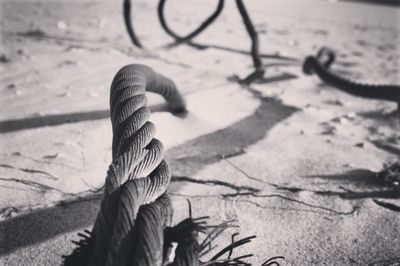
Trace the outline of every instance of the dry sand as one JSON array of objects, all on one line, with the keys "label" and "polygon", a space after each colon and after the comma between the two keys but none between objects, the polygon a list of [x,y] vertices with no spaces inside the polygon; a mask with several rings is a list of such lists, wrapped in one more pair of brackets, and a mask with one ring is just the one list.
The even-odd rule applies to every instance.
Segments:
[{"label": "dry sand", "polygon": [[[239,250],[237,254],[254,253],[249,261],[256,265],[273,256],[285,256],[280,265],[400,265],[400,214],[377,205],[375,199],[400,205],[399,193],[379,185],[374,178],[374,172],[379,171],[385,161],[396,159],[400,149],[399,128],[395,104],[356,98],[325,85],[315,77],[303,76],[300,64],[305,55],[312,54],[324,44],[337,50],[339,57],[334,69],[342,75],[367,82],[399,84],[400,62],[400,8],[354,3],[334,3],[322,1],[267,1],[245,0],[259,33],[262,54],[280,54],[298,59],[287,66],[278,66],[283,61],[265,57],[264,62],[268,66],[265,82],[246,89],[227,79],[234,74],[243,77],[252,71],[251,58],[239,51],[249,51],[249,41],[233,2],[228,0],[222,16],[196,40],[216,47],[200,51],[186,46],[169,49],[161,48],[171,41],[161,30],[156,18],[156,1],[134,1],[135,28],[148,49],[142,52],[132,47],[122,24],[121,3],[112,1],[0,1],[1,53],[8,62],[0,62],[0,211],[0,265],[60,265],[63,255],[69,254],[75,246],[70,242],[77,239],[76,233],[92,225],[98,208],[100,197],[96,190],[102,186],[111,155],[111,129],[108,114],[108,96],[111,79],[118,69],[129,62],[145,64],[174,80],[187,99],[189,111],[187,118],[177,117],[165,111],[163,100],[159,96],[149,95],[158,137],[167,147],[167,157],[175,176],[169,190],[173,201],[175,223],[188,216],[187,199],[191,199],[194,215],[210,215],[210,223],[218,223],[231,218],[237,219],[239,228],[226,231],[217,242],[220,247],[229,244],[232,233],[239,232],[242,237],[255,234],[257,238]],[[212,11],[216,1],[192,1],[171,1],[167,6],[167,17],[177,32],[187,32]],[[259,189],[259,193],[249,193],[252,189]]]}]

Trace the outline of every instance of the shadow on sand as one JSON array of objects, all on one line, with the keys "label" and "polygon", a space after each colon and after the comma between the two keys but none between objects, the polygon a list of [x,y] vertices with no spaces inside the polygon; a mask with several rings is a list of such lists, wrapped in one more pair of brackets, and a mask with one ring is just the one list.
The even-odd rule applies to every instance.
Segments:
[{"label": "shadow on sand", "polygon": [[0,223],[0,236],[1,240],[0,251],[0,256],[11,253],[19,248],[36,244],[58,235],[78,229],[87,227],[93,224],[100,205],[100,199],[99,195],[93,195],[69,203],[61,204],[48,208],[34,211],[29,213],[5,220]]},{"label": "shadow on sand", "polygon": [[[222,156],[228,156],[234,154],[242,154],[246,147],[255,143],[266,136],[267,132],[280,122],[284,120],[298,110],[292,107],[286,106],[276,100],[268,98],[262,98],[260,106],[249,116],[235,123],[228,127],[206,135],[201,136],[182,144],[167,151],[166,158],[169,163],[173,166],[174,175],[193,175],[203,167],[208,164],[216,162],[222,159]],[[93,224],[96,215],[99,207],[100,200],[96,194],[97,197],[90,196],[85,198],[80,198],[78,201],[31,212],[27,214],[8,219],[0,223],[0,232],[4,235],[0,248],[0,256],[4,256],[20,248],[42,242],[57,235],[85,228]],[[171,185],[169,189],[174,190],[179,189],[179,185]]]},{"label": "shadow on sand", "polygon": [[386,199],[400,199],[400,188],[392,187],[385,185],[378,177],[378,173],[371,171],[363,169],[355,169],[342,174],[330,175],[317,175],[305,176],[308,178],[316,178],[325,179],[331,181],[338,181],[341,183],[349,183],[363,189],[362,191],[353,191],[349,189],[342,188],[345,192],[325,191],[314,191],[316,194],[326,196],[337,196],[343,199],[353,200],[360,199],[365,199],[369,198],[374,200],[375,203],[381,206],[389,209],[393,211],[400,211],[399,207],[396,205],[377,200],[375,198]]}]

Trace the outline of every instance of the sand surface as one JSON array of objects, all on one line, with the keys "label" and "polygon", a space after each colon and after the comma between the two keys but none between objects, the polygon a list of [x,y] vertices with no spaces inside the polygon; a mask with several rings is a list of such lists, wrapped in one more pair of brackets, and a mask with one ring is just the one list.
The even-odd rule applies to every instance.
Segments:
[{"label": "sand surface", "polygon": [[[107,0],[30,1],[0,1],[1,54],[0,74],[0,265],[61,265],[62,257],[73,250],[77,233],[93,225],[101,197],[98,189],[102,187],[111,156],[111,128],[108,111],[109,86],[116,70],[129,63],[145,64],[174,80],[187,99],[189,114],[185,117],[179,117],[167,112],[163,98],[149,94],[149,103],[153,111],[151,119],[157,126],[157,136],[167,147],[166,157],[171,166],[174,176],[169,189],[174,208],[174,223],[188,217],[187,199],[191,200],[194,216],[210,215],[210,223],[217,224],[229,219],[236,219],[239,227],[226,231],[216,242],[220,248],[229,244],[232,233],[239,232],[241,236],[257,235],[256,239],[236,251],[240,254],[252,253],[251,264],[259,265],[271,256],[285,256],[280,265],[400,265],[400,213],[378,206],[374,200],[400,205],[400,192],[378,184],[374,174],[389,160],[396,160],[400,150],[399,124],[394,103],[355,98],[324,84],[317,77],[303,76],[300,65],[305,56],[314,53],[322,45],[334,48],[339,54],[334,70],[344,76],[365,82],[400,84],[400,8],[366,4],[302,0],[267,1],[245,0],[260,37],[260,49],[263,54],[287,56],[294,60],[281,60],[266,55],[263,60],[267,70],[265,80],[246,89],[227,79],[233,75],[244,77],[252,71],[251,57],[241,51],[249,51],[250,43],[233,1],[228,1],[220,18],[195,41],[213,46],[201,51],[184,45],[168,50],[164,46],[172,41],[162,30],[157,20],[156,1],[134,1],[134,25],[147,50],[133,49],[122,22],[121,3]],[[168,1],[167,18],[172,27],[183,34],[198,25],[214,8],[215,0]]]}]

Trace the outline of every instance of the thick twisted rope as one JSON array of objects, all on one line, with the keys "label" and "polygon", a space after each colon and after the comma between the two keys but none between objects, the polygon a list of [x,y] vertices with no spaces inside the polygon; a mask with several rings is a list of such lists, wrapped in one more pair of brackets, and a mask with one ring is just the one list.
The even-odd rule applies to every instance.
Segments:
[{"label": "thick twisted rope", "polygon": [[[89,265],[126,265],[126,261],[131,261],[126,255],[130,254],[139,265],[160,265],[163,261],[163,231],[172,213],[167,196],[163,195],[170,181],[170,174],[168,165],[163,159],[163,144],[153,137],[155,133],[154,125],[148,121],[151,112],[146,105],[145,91],[147,90],[160,93],[168,100],[173,110],[185,108],[183,101],[176,89],[172,81],[154,72],[150,68],[140,65],[130,65],[121,69],[115,77],[111,86],[110,102],[111,116],[113,131],[113,142],[112,146],[113,162],[107,174],[103,204],[93,230],[93,232],[103,236],[96,239],[92,260]],[[129,245],[129,238],[136,239],[134,250],[124,246]],[[149,205],[139,211],[139,207],[145,204]]]},{"label": "thick twisted rope", "polygon": [[104,195],[99,213],[90,236],[85,238],[81,247],[66,264],[73,265],[78,262],[82,265],[127,265],[132,263],[136,265],[162,265],[164,261],[164,230],[171,220],[172,211],[168,197],[165,192],[170,180],[170,173],[168,164],[163,160],[163,146],[161,142],[154,138],[155,129],[153,124],[147,121],[150,115],[150,111],[146,104],[145,90],[161,94],[168,102],[173,111],[185,111],[184,101],[172,81],[156,73],[146,66],[140,65],[128,65],[120,70],[115,77],[111,85],[110,104],[113,133],[113,140],[112,147],[113,161],[109,168],[106,179]]},{"label": "thick twisted rope", "polygon": [[316,73],[321,80],[341,90],[353,95],[366,98],[379,100],[392,101],[399,104],[400,100],[400,85],[388,85],[368,84],[364,84],[352,81],[339,76],[329,71],[329,67],[335,61],[335,55],[333,51],[323,47],[314,58],[314,56],[308,56],[303,63],[303,72],[309,75]]},{"label": "thick twisted rope", "polygon": [[[105,184],[104,195],[99,212],[92,231],[78,234],[81,238],[80,242],[75,242],[78,246],[71,255],[65,257],[64,265],[73,266],[79,265],[112,266],[138,265],[149,266],[157,265],[186,266],[209,265],[250,265],[242,260],[249,257],[253,254],[231,257],[233,249],[250,242],[255,236],[248,237],[235,241],[218,253],[209,262],[201,262],[199,258],[213,249],[211,242],[226,229],[233,226],[228,221],[216,226],[207,226],[205,221],[207,217],[191,218],[186,219],[174,227],[167,226],[171,223],[172,210],[169,198],[166,192],[171,176],[168,164],[163,160],[163,146],[161,142],[154,138],[155,129],[153,124],[148,121],[150,111],[146,104],[145,90],[161,94],[167,101],[173,111],[181,112],[186,110],[184,101],[172,81],[156,73],[151,69],[142,65],[127,65],[116,74],[111,86],[110,101],[111,120],[113,132],[112,153],[113,161],[109,168]],[[198,240],[199,233],[205,233],[209,228],[213,228],[200,244]],[[219,258],[229,252],[228,258]],[[177,244],[176,250],[173,249],[173,243]]]}]

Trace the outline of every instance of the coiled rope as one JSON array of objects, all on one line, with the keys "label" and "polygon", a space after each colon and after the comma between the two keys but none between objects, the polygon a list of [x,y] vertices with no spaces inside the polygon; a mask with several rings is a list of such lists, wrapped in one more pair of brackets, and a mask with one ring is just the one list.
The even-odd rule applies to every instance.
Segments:
[{"label": "coiled rope", "polygon": [[[109,167],[106,179],[102,203],[92,231],[86,231],[78,234],[82,239],[75,243],[79,246],[69,255],[64,257],[64,265],[69,266],[89,265],[100,266],[119,265],[117,266],[133,265],[154,266],[159,265],[184,266],[207,265],[250,265],[242,260],[253,254],[231,257],[233,249],[250,242],[255,236],[248,237],[235,241],[232,236],[232,243],[212,257],[210,261],[202,263],[199,258],[208,253],[213,249],[211,242],[226,229],[232,226],[230,220],[216,226],[207,226],[205,221],[208,217],[192,218],[190,207],[190,218],[184,220],[174,227],[169,227],[172,217],[172,208],[166,190],[171,178],[169,167],[163,157],[163,146],[161,142],[154,138],[155,127],[148,119],[150,115],[150,111],[146,104],[145,90],[161,94],[167,101],[172,111],[181,112],[186,111],[185,102],[172,81],[143,65],[129,65],[122,68],[116,75],[111,85],[110,102],[110,109],[113,134],[112,149],[112,163]],[[200,244],[198,240],[199,233],[205,233],[212,228]],[[227,258],[221,259],[225,253],[229,253]],[[177,243],[175,251],[172,244]]]},{"label": "coiled rope", "polygon": [[168,25],[165,18],[164,11],[166,0],[160,0],[158,6],[158,15],[160,23],[165,32],[173,38],[175,39],[176,44],[179,44],[188,43],[194,38],[202,32],[215,21],[218,16],[219,16],[223,9],[225,0],[219,0],[218,4],[216,9],[211,16],[206,19],[199,27],[187,35],[185,36],[180,36],[173,31]]},{"label": "coiled rope", "polygon": [[[219,0],[217,7],[213,14],[209,17],[197,28],[186,36],[180,36],[173,31],[168,25],[165,18],[164,11],[166,0],[160,0],[157,8],[159,20],[162,27],[166,33],[175,39],[176,44],[180,44],[187,43],[198,48],[202,46],[190,43],[193,38],[197,36],[202,32],[210,25],[215,21],[222,11],[224,6],[224,0]],[[123,12],[125,25],[129,35],[132,42],[136,47],[143,48],[143,47],[137,35],[134,30],[131,19],[131,0],[124,0],[123,5]]]},{"label": "coiled rope", "polygon": [[127,28],[128,34],[131,40],[134,45],[140,48],[142,48],[142,45],[134,30],[131,19],[131,1],[129,0],[124,0],[123,5],[123,15],[126,28]]},{"label": "coiled rope", "polygon": [[[172,30],[167,23],[165,16],[165,10],[166,0],[160,0],[157,9],[160,23],[165,32],[175,40],[174,45],[187,44],[200,49],[207,48],[207,46],[195,44],[191,41],[201,33],[215,21],[221,13],[224,7],[225,0],[219,0],[216,10],[197,28],[193,31],[185,36],[181,36]],[[242,0],[235,0],[238,9],[241,16],[247,32],[249,34],[251,41],[251,55],[255,69],[256,70],[242,80],[238,81],[242,84],[249,84],[258,79],[263,77],[265,71],[262,67],[262,60],[259,51],[259,43],[258,36],[250,17]],[[129,35],[134,45],[142,49],[142,46],[138,38],[133,29],[131,18],[131,5],[130,0],[124,0],[124,20]]]},{"label": "coiled rope", "polygon": [[309,75],[316,73],[321,80],[343,91],[356,96],[372,99],[390,101],[400,104],[400,86],[398,85],[364,84],[349,80],[332,73],[329,70],[330,65],[335,61],[335,53],[330,49],[324,47],[320,49],[316,56],[308,56],[303,63],[303,72]]},{"label": "coiled rope", "polygon": [[251,45],[251,53],[255,69],[257,70],[261,68],[262,64],[261,58],[259,52],[259,48],[258,35],[256,31],[248,13],[242,0],[236,0],[236,4],[238,8],[240,14],[242,18],[245,25],[245,27],[250,37],[252,42]]}]

